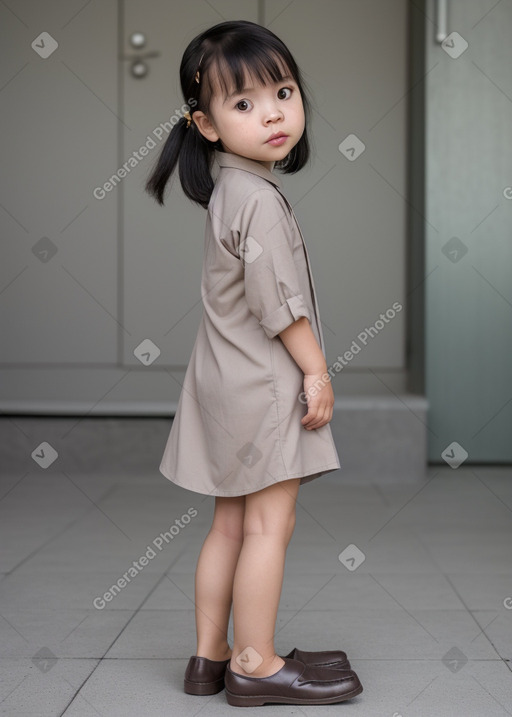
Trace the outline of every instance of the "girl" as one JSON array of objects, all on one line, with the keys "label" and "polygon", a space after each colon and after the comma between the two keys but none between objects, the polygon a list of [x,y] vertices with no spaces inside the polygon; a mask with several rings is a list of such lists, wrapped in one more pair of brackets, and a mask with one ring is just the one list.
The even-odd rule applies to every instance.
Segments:
[{"label": "girl", "polygon": [[[185,669],[185,692],[192,694],[215,694],[225,686],[227,701],[231,705],[252,706],[269,703],[316,704],[340,702],[361,693],[362,687],[343,651],[309,652],[293,649],[286,657],[275,654],[274,635],[287,547],[295,526],[295,503],[300,485],[341,467],[328,422],[332,419],[334,397],[327,369],[317,301],[306,247],[291,207],[280,191],[282,182],[272,171],[275,166],[288,174],[302,169],[309,157],[307,126],[310,111],[299,69],[286,46],[270,31],[249,21],[220,22],[191,41],[183,56],[180,69],[181,88],[190,108],[171,130],[145,188],[162,206],[165,187],[177,164],[184,193],[207,210],[201,290],[204,309],[160,469],[165,477],[184,488],[216,497],[213,523],[199,555],[195,579],[197,650]],[[232,602],[234,637],[232,650],[226,640]]]}]

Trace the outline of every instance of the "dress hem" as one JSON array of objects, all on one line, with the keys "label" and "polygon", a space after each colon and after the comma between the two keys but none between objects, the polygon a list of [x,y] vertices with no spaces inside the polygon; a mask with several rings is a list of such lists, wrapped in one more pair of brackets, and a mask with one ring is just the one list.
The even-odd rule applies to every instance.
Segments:
[{"label": "dress hem", "polygon": [[249,489],[243,492],[215,492],[215,490],[207,492],[198,490],[183,484],[179,482],[165,473],[160,466],[159,471],[166,479],[183,488],[192,492],[207,496],[234,497],[250,494],[256,492],[276,483],[295,478],[308,479],[308,480],[301,481],[301,485],[341,468],[340,463],[334,462],[318,468],[315,472],[311,472],[306,474],[302,473],[293,475],[284,475],[278,478],[271,480],[267,484],[259,486],[256,490]]}]

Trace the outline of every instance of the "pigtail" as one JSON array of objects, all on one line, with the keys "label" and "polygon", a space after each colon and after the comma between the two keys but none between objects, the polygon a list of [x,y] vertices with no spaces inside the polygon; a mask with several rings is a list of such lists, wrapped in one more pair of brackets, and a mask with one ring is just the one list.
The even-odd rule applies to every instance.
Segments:
[{"label": "pigtail", "polygon": [[185,195],[206,209],[214,188],[214,183],[211,172],[214,150],[214,144],[205,139],[193,122],[187,129],[185,122],[184,137],[179,158],[179,177]]},{"label": "pigtail", "polygon": [[172,128],[166,140],[158,158],[145,185],[145,189],[160,205],[164,205],[164,190],[178,163],[179,178],[185,195],[205,208],[207,208],[214,184],[211,174],[212,151],[209,146],[211,143],[204,139],[192,122],[187,128],[187,119],[183,116]]},{"label": "pigtail", "polygon": [[145,185],[145,191],[149,193],[160,205],[164,205],[164,193],[165,187],[171,176],[177,163],[185,135],[187,121],[183,116],[172,128],[166,140],[158,158]]}]

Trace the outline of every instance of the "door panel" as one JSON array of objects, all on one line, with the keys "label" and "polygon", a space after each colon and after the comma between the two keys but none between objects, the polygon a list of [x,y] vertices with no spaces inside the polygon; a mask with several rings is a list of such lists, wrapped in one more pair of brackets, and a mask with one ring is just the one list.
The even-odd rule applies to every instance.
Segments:
[{"label": "door panel", "polygon": [[427,50],[426,185],[426,393],[430,404],[429,423],[429,459],[441,462],[441,452],[454,441],[468,453],[467,462],[508,462],[512,461],[512,249],[510,238],[512,203],[511,175],[512,157],[512,46],[510,42],[512,27],[512,5],[508,3],[490,3],[483,0],[452,0],[449,4],[448,33],[455,31],[464,39],[456,38],[450,54],[434,41],[434,2],[427,3],[426,46]]}]

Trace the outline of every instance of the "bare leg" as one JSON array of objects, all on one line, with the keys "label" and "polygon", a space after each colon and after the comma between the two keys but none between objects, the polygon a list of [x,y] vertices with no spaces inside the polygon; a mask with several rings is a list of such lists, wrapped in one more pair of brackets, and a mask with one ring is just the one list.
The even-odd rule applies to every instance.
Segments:
[{"label": "bare leg", "polygon": [[295,503],[301,479],[296,478],[274,484],[254,493],[245,496],[244,537],[236,569],[233,587],[234,644],[230,664],[231,669],[235,672],[256,677],[264,677],[274,674],[285,664],[283,659],[275,653],[274,636],[278,608],[282,587],[286,550],[295,526]]},{"label": "bare leg", "polygon": [[195,654],[213,660],[223,660],[231,657],[231,650],[228,645],[227,636],[232,600],[233,579],[243,539],[243,524],[245,501],[245,495],[228,498],[216,496],[215,509],[212,526],[205,540],[198,559],[195,578],[195,610],[197,637],[197,649]]}]

